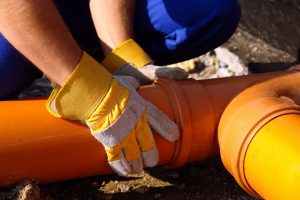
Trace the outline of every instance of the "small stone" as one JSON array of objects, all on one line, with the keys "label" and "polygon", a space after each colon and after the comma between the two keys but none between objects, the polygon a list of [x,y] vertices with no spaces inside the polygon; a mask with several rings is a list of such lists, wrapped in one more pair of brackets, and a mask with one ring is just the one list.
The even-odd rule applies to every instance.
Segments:
[{"label": "small stone", "polygon": [[130,190],[130,186],[122,184],[117,186],[119,187],[118,188],[121,193],[125,193],[129,191]]},{"label": "small stone", "polygon": [[258,49],[259,48],[255,47],[252,49],[252,52],[256,52]]},{"label": "small stone", "polygon": [[147,192],[148,190],[149,192],[149,188],[144,186],[138,188],[137,187],[136,192],[143,194]]},{"label": "small stone", "polygon": [[18,198],[16,199],[21,200],[36,200],[40,199],[40,189],[39,187],[35,185],[30,183],[30,184],[24,186],[19,192]]},{"label": "small stone", "polygon": [[157,193],[154,195],[154,199],[155,197],[156,199],[161,197],[162,195],[159,193]]}]

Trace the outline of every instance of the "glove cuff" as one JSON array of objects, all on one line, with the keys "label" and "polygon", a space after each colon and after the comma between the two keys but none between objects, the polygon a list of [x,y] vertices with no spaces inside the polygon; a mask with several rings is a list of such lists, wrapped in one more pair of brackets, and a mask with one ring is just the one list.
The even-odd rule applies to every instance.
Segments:
[{"label": "glove cuff", "polygon": [[127,63],[133,64],[137,69],[139,69],[143,67],[143,66],[147,64],[152,63],[151,59],[143,49],[132,39],[128,39],[113,50],[110,54],[106,56],[102,63],[106,68],[108,70],[112,73],[116,72],[119,68]]},{"label": "glove cuff", "polygon": [[48,111],[55,116],[60,117],[65,117],[69,119],[82,120],[86,119],[90,115],[97,105],[99,105],[106,95],[110,87],[112,79],[112,75],[100,64],[91,57],[86,53],[84,52],[81,59],[79,63],[73,72],[65,83],[61,88],[56,87],[52,92],[46,104]]}]

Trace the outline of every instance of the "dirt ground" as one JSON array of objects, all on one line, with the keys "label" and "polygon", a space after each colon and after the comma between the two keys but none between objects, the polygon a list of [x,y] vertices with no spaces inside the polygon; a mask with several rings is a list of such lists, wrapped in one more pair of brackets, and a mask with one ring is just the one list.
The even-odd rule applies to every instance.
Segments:
[{"label": "dirt ground", "polygon": [[[28,180],[9,188],[0,189],[0,200],[12,199],[27,200],[39,199],[50,200],[57,200],[61,199],[78,200],[85,199],[89,200],[98,199],[109,200],[113,199],[120,200],[134,199],[148,200],[152,199],[167,200],[192,200],[197,199],[206,200],[221,199],[232,200],[249,200],[253,199],[238,186],[233,178],[224,168],[219,158],[212,158],[197,163],[187,164],[179,169],[170,169],[164,166],[161,166],[150,169],[146,169],[144,173],[138,176],[126,177],[126,178],[115,175],[96,176],[82,179],[44,185],[39,185],[34,182]],[[284,52],[278,50],[258,39],[250,35],[240,27],[235,34],[223,47],[227,48],[238,56],[245,65],[249,67],[250,73],[255,73],[267,71],[283,70],[295,62],[295,58]],[[200,73],[200,71],[193,73]]]}]

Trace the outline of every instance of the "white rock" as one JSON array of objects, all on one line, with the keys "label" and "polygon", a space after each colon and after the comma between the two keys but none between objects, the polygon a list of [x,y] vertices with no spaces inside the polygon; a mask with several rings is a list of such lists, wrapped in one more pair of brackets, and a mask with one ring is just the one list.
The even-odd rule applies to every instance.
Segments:
[{"label": "white rock", "polygon": [[[225,65],[227,66],[229,71],[233,72],[235,76],[245,75],[248,73],[247,68],[246,68],[238,57],[227,49],[222,47],[220,47],[215,49],[217,60],[221,63],[220,66],[224,66]],[[230,75],[229,73],[228,75]]]}]

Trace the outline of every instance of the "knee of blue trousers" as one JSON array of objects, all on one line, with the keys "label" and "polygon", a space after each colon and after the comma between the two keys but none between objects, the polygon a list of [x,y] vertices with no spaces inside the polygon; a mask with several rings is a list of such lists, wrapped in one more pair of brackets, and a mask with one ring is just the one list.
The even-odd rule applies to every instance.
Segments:
[{"label": "knee of blue trousers", "polygon": [[0,100],[8,99],[12,99],[16,98],[18,94],[32,83],[33,81],[42,76],[42,73],[37,69],[23,56],[18,52],[0,33]]},{"label": "knee of blue trousers", "polygon": [[184,0],[142,0],[137,3],[135,26],[136,39],[139,43],[157,64],[169,64],[193,58],[205,53],[219,46],[228,40],[234,32],[239,22],[241,12],[239,6],[235,0]]}]

